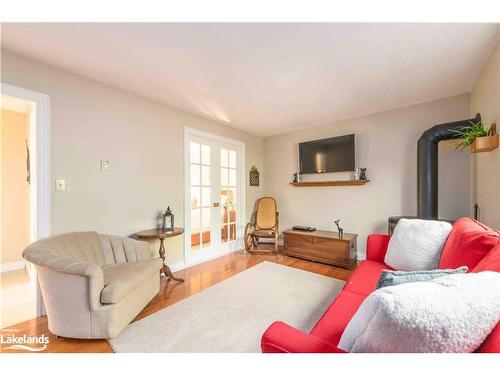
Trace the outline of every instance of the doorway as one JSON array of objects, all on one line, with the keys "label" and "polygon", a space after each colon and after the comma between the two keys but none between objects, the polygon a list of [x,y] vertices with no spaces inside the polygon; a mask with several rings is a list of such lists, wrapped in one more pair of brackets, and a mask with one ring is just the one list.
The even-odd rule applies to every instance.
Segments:
[{"label": "doorway", "polygon": [[46,314],[34,267],[30,267],[22,258],[22,252],[26,246],[37,240],[49,236],[50,230],[49,137],[49,97],[41,93],[2,83],[0,97],[1,120],[0,133],[0,177],[0,208],[1,214],[0,237],[0,265],[1,277],[0,292],[1,304],[0,327],[4,328],[23,321]]},{"label": "doorway", "polygon": [[185,258],[186,266],[199,263],[242,248],[242,231],[245,208],[244,203],[244,143],[192,129],[186,128],[185,135]]},{"label": "doorway", "polygon": [[1,175],[0,184],[1,239],[0,243],[1,255],[0,259],[2,269],[0,294],[2,309],[0,324],[2,328],[36,317],[36,289],[22,259],[22,251],[31,243],[31,183],[29,154],[30,146],[30,121],[34,108],[33,103],[14,97],[2,95],[0,109],[1,113],[0,146]]}]

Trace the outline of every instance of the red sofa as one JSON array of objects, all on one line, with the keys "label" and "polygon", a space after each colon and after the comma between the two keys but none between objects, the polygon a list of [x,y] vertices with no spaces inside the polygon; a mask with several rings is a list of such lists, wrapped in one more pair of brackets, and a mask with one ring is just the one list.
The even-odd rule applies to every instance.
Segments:
[{"label": "red sofa", "polygon": [[[362,261],[350,277],[343,288],[310,333],[303,332],[281,321],[275,322],[266,330],[261,339],[262,353],[344,353],[337,346],[344,330],[351,318],[366,297],[373,291],[383,269],[391,269],[384,263],[384,259],[390,237],[382,234],[373,234],[368,236],[366,251],[366,260]],[[470,272],[477,272],[487,270],[500,272],[500,251],[499,232],[491,229],[479,222],[464,216],[456,221],[444,247],[439,264],[439,268],[456,268],[464,265],[468,266]],[[477,352],[491,352],[500,353],[500,322]]]}]

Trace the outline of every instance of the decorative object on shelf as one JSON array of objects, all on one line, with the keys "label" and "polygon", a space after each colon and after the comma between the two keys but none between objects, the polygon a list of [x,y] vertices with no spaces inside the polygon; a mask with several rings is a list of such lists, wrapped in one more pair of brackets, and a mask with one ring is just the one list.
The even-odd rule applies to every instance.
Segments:
[{"label": "decorative object on shelf", "polygon": [[366,173],[366,168],[360,168],[361,172],[360,173],[360,178],[358,178],[362,181],[363,181],[367,180]]},{"label": "decorative object on shelf", "polygon": [[470,152],[474,153],[491,151],[499,147],[499,137],[496,131],[496,124],[493,124],[489,127],[479,120],[478,122],[469,121],[470,126],[463,127],[457,130],[451,129],[452,132],[456,134],[456,137],[462,139],[455,149],[462,150],[470,146]]},{"label": "decorative object on shelf", "polygon": [[339,222],[340,224],[340,219],[338,219],[333,222],[335,223],[337,227],[338,233],[339,238],[342,239],[343,237],[343,228],[340,227]]},{"label": "decorative object on shelf", "polygon": [[249,175],[249,182],[250,186],[259,186],[259,172],[256,166],[254,165],[253,165],[250,170]]},{"label": "decorative object on shelf", "polygon": [[356,168],[355,171],[354,176],[354,180],[363,181],[367,180],[366,173],[366,168]]},{"label": "decorative object on shelf", "polygon": [[356,168],[353,175],[353,179],[355,180],[359,180],[361,170],[360,172],[360,168]]},{"label": "decorative object on shelf", "polygon": [[302,178],[302,175],[299,173],[297,172],[293,174],[293,178],[292,183],[297,183],[301,182]]},{"label": "decorative object on shelf", "polygon": [[162,217],[162,230],[165,232],[172,232],[174,229],[174,215],[169,206],[166,208],[168,209],[163,212]]}]

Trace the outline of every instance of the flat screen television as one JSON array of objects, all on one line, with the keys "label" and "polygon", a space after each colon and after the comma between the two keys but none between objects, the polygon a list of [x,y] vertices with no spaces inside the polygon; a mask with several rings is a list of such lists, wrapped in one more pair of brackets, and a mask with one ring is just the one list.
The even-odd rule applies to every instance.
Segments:
[{"label": "flat screen television", "polygon": [[305,174],[351,171],[355,170],[355,145],[354,134],[313,141],[305,142],[299,144],[299,153],[300,173]]}]

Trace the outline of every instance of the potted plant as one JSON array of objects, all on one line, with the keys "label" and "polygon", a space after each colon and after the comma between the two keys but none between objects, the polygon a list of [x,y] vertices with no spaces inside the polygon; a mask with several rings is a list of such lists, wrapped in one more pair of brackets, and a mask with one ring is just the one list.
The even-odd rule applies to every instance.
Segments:
[{"label": "potted plant", "polygon": [[462,150],[470,146],[470,152],[474,153],[490,151],[499,147],[499,137],[496,131],[496,123],[488,127],[480,121],[476,122],[470,121],[471,126],[464,127],[458,130],[451,130],[456,133],[456,137],[461,139],[460,143],[455,147],[459,150]]}]

